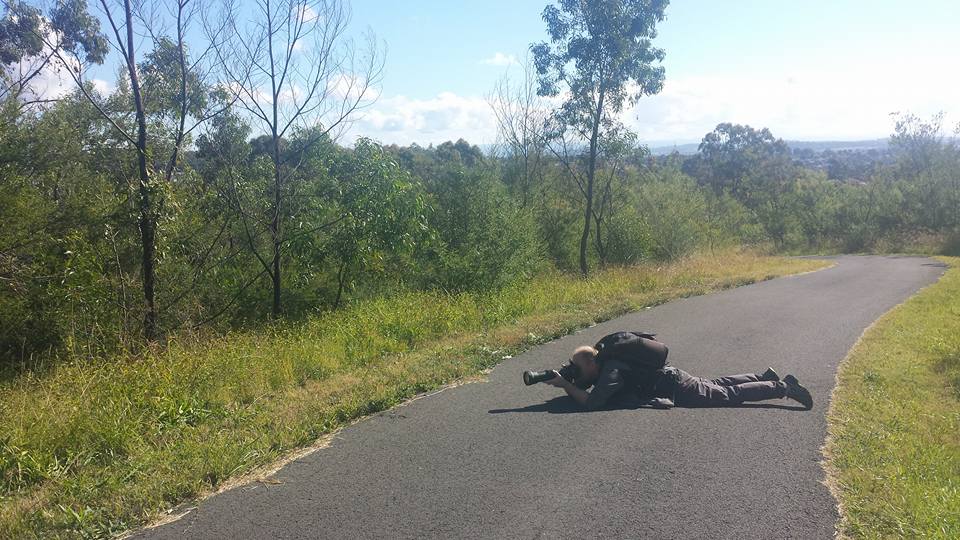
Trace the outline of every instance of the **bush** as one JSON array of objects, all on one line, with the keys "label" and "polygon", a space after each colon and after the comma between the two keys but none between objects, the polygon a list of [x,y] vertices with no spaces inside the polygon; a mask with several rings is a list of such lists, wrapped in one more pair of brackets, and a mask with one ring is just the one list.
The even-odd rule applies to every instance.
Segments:
[{"label": "bush", "polygon": [[617,213],[608,220],[606,231],[606,263],[628,265],[638,263],[655,251],[655,242],[650,229],[646,224],[643,216],[637,211],[636,207],[628,207]]},{"label": "bush", "polygon": [[502,287],[528,277],[543,265],[542,249],[536,237],[534,224],[529,213],[521,211],[507,194],[504,187],[485,171],[479,169],[465,170],[459,167],[449,167],[432,186],[436,204],[432,222],[440,240],[430,250],[433,283],[449,290],[481,290]]},{"label": "bush", "polygon": [[692,181],[684,177],[676,177],[663,181],[655,181],[642,186],[638,206],[645,227],[651,241],[651,255],[655,258],[663,260],[672,260],[690,253],[699,246],[705,244],[708,238],[708,207],[705,195]]}]

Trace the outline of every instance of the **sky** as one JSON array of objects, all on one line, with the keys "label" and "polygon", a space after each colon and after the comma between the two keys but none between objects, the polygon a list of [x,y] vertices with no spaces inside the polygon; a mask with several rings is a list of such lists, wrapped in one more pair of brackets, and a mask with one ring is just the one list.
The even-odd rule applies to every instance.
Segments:
[{"label": "sky", "polygon": [[[771,0],[676,0],[669,5],[654,42],[666,51],[664,88],[659,95],[642,98],[635,107],[625,111],[622,119],[646,144],[665,145],[698,141],[721,121],[769,128],[778,137],[793,140],[850,140],[888,137],[893,128],[892,112],[911,112],[925,117],[944,110],[952,127],[960,116],[960,2],[954,0],[806,0],[802,2]],[[428,1],[353,0],[353,25],[370,28],[387,46],[386,69],[378,100],[353,127],[353,135],[361,134],[388,143],[437,143],[462,137],[478,145],[496,142],[496,127],[486,97],[505,72],[516,78],[522,73],[520,65],[531,43],[547,39],[542,0]]]},{"label": "sky", "polygon": [[[856,140],[888,137],[894,127],[891,113],[910,112],[925,117],[944,110],[950,132],[960,119],[960,0],[803,0],[676,0],[666,9],[666,20],[659,25],[655,45],[665,50],[666,80],[661,94],[645,97],[622,113],[621,120],[639,134],[641,143],[656,146],[697,142],[722,121],[769,128],[775,136],[790,140]],[[542,15],[546,0],[352,0],[351,34],[358,35],[369,28],[386,48],[385,74],[377,91],[378,100],[359,114],[341,142],[348,144],[361,135],[389,144],[434,144],[463,138],[474,144],[487,145],[496,142],[496,125],[487,97],[504,74],[518,79],[530,44],[548,39]],[[93,73],[99,87],[109,89],[116,66],[103,66]]]}]

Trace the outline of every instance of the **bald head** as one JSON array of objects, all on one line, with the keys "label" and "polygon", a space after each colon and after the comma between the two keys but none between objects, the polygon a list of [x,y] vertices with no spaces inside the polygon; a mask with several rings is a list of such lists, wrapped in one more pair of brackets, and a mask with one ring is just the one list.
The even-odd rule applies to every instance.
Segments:
[{"label": "bald head", "polygon": [[583,388],[587,388],[596,381],[600,371],[596,359],[598,351],[592,347],[588,346],[580,346],[575,349],[571,357],[571,362],[578,366],[580,374],[577,378],[577,385]]},{"label": "bald head", "polygon": [[577,360],[594,360],[598,352],[597,350],[590,346],[580,346],[574,350],[572,355],[572,359]]}]

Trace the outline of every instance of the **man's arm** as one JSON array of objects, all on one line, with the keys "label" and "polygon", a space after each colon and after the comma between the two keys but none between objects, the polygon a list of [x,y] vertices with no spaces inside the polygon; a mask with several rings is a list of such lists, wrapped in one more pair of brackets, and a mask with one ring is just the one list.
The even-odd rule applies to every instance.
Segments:
[{"label": "man's arm", "polygon": [[588,392],[576,386],[559,375],[558,373],[554,378],[544,382],[563,389],[566,393],[580,404],[582,405],[586,405],[589,398]]},{"label": "man's arm", "polygon": [[616,362],[612,362],[602,370],[598,380],[594,383],[593,388],[589,393],[562,378],[557,371],[555,377],[545,383],[564,389],[566,393],[581,405],[592,411],[602,408],[618,392],[624,387],[624,381],[620,371],[624,366]]}]

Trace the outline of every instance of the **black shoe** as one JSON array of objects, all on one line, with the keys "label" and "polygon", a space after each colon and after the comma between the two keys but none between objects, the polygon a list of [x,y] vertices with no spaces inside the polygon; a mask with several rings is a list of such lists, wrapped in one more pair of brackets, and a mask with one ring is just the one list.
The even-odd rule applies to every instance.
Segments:
[{"label": "black shoe", "polygon": [[778,381],[781,379],[777,373],[772,367],[768,367],[764,373],[758,375],[761,381]]},{"label": "black shoe", "polygon": [[813,403],[812,395],[810,393],[808,389],[801,385],[796,377],[792,375],[788,375],[784,377],[783,381],[786,385],[786,397],[794,400],[802,404],[806,410],[812,409]]}]

